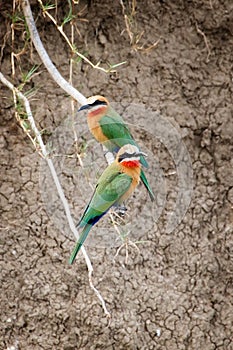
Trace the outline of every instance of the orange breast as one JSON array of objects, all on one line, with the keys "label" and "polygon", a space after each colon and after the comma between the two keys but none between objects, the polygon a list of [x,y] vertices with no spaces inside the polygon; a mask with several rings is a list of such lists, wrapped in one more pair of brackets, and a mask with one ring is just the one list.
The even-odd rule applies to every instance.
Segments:
[{"label": "orange breast", "polygon": [[102,143],[108,140],[108,139],[103,133],[99,124],[99,121],[103,115],[104,114],[94,115],[92,114],[93,112],[89,113],[88,112],[87,119],[88,126],[90,131],[94,137],[98,142]]},{"label": "orange breast", "polygon": [[128,167],[127,165],[121,164],[120,165],[123,173],[125,173],[133,178],[132,184],[131,185],[129,189],[121,198],[121,202],[125,201],[133,192],[136,187],[138,184],[140,180],[141,167],[139,166],[135,166],[135,164],[133,168],[132,166]]}]

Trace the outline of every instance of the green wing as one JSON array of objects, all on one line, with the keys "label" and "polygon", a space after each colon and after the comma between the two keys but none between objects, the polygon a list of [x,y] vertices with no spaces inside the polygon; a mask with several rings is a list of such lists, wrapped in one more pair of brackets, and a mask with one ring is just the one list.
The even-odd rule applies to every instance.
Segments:
[{"label": "green wing", "polygon": [[136,144],[132,137],[128,128],[122,120],[115,119],[115,118],[108,115],[106,115],[101,118],[99,122],[101,129],[103,133],[110,141],[111,150],[114,151],[118,151],[119,148],[128,143],[135,145],[137,145]]},{"label": "green wing", "polygon": [[[101,129],[103,133],[108,139],[108,141],[104,142],[104,145],[112,152],[118,152],[119,149],[126,144],[130,144],[134,145],[138,147],[137,143],[135,141],[130,133],[130,132],[127,126],[124,122],[122,118],[116,113],[115,112],[113,117],[106,115],[101,118],[99,122]],[[143,156],[140,157],[141,163],[141,164],[147,168],[148,167],[148,163],[147,162]]]},{"label": "green wing", "polygon": [[89,204],[85,210],[81,220],[80,219],[79,227],[84,227],[72,253],[69,260],[69,264],[72,264],[74,261],[76,256],[84,242],[89,232],[92,227],[108,210],[113,204],[117,203],[122,196],[129,188],[132,182],[132,178],[128,175],[117,172],[112,173],[112,169],[108,169],[108,170],[104,172],[100,178],[95,191]]},{"label": "green wing", "polygon": [[78,226],[82,227],[88,224],[93,226],[114,204],[118,202],[123,195],[129,188],[132,182],[132,178],[126,174],[123,174],[118,172],[110,175],[104,172],[100,178],[95,191],[92,198],[83,215]]}]

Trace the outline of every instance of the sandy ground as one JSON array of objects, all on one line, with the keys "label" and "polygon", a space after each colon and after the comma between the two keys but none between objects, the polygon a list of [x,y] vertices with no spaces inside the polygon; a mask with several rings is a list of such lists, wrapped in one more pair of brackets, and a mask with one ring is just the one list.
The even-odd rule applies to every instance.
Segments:
[{"label": "sandy ground", "polygon": [[[1,185],[0,189],[1,209],[0,266],[1,288],[0,349],[121,349],[126,350],[233,349],[232,231],[233,227],[232,135],[233,131],[232,106],[233,89],[232,84],[233,2],[225,0],[187,1],[137,1],[137,30],[145,32],[139,44],[151,45],[160,38],[158,45],[148,52],[132,49],[126,32],[120,4],[94,1],[82,15],[88,22],[78,21],[77,47],[94,61],[117,63],[127,61],[116,73],[106,74],[81,62],[74,67],[72,84],[86,96],[104,94],[132,125],[134,136],[149,155],[150,169],[146,172],[157,197],[155,204],[151,204],[141,185],[127,204],[128,214],[123,230],[130,229],[131,241],[144,240],[138,251],[132,246],[129,251],[128,263],[125,265],[125,248],[113,261],[118,245],[108,216],[91,233],[87,248],[94,267],[94,282],[104,297],[112,317],[109,325],[98,300],[89,286],[86,266],[81,253],[72,267],[68,265],[68,259],[75,242],[68,229],[45,165],[15,120],[11,95],[5,86],[0,85],[1,115]],[[75,157],[70,117],[72,113],[70,99],[51,79],[42,65],[27,87],[39,89],[30,101],[39,129],[45,129],[44,141],[52,141],[54,160],[74,218],[78,219],[90,196],[97,177],[106,166],[102,151],[89,134],[84,114],[74,115],[80,147],[87,147],[83,155],[84,169]],[[171,143],[166,147],[167,134],[161,134],[161,117],[167,120],[173,133],[179,133],[179,145],[183,144],[191,161],[187,177],[194,185],[190,204],[181,223],[170,232],[166,231],[167,215],[174,207],[179,190],[179,176],[176,161],[170,152],[177,148]],[[69,77],[69,49],[51,23],[40,14],[37,19],[38,29],[48,53],[65,78]],[[11,81],[10,41],[8,37],[1,62],[1,70]],[[20,66],[24,72],[41,62],[32,47],[30,54],[22,56]],[[0,38],[10,29],[8,14],[12,6],[5,4],[0,14],[1,31]],[[16,50],[22,48],[22,33],[18,29]],[[39,10],[34,0],[33,12],[37,15]],[[18,65],[16,85],[21,81]],[[187,194],[187,187],[181,190]]]}]

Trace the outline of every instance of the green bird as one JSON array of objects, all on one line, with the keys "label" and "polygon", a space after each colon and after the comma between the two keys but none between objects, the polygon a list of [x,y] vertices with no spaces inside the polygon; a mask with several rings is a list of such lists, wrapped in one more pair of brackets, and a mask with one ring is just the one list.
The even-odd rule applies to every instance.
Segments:
[{"label": "green bird", "polygon": [[127,144],[120,148],[117,154],[115,161],[107,167],[99,179],[92,197],[83,214],[77,226],[78,228],[82,228],[82,231],[69,260],[70,265],[74,262],[76,256],[84,242],[90,230],[112,206],[119,205],[123,203],[132,193],[140,180],[141,166],[140,162],[142,158],[141,157],[146,155],[135,146],[130,144]]},{"label": "green bird", "polygon": [[[123,119],[111,106],[106,98],[102,96],[98,95],[96,96],[92,96],[87,99],[87,104],[83,105],[78,111],[81,111],[86,109],[88,110],[87,119],[89,129],[92,134],[97,141],[101,143],[110,151],[114,153],[118,152],[120,148],[126,144],[131,144],[136,146],[139,148],[136,142],[133,138],[128,127],[125,123]],[[148,192],[152,201],[154,201],[155,197],[146,177],[142,169],[141,171],[140,177]],[[146,160],[143,155],[140,158],[141,163],[144,167],[148,168],[148,164]]]}]

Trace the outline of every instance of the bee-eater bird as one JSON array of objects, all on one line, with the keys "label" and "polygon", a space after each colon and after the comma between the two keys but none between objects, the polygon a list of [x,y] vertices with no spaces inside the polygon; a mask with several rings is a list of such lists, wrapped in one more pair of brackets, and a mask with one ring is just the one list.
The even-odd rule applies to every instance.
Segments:
[{"label": "bee-eater bird", "polygon": [[[87,120],[90,131],[96,140],[104,145],[110,152],[117,153],[121,147],[126,144],[130,144],[134,145],[138,147],[137,143],[133,138],[128,127],[125,123],[121,116],[112,108],[108,100],[102,96],[98,95],[87,98],[87,103],[80,108],[78,112],[86,109],[89,110],[87,116]],[[140,177],[148,192],[152,201],[153,201],[155,197],[146,177],[142,169]],[[147,168],[148,164],[142,154],[140,160],[142,165]]]},{"label": "bee-eater bird", "polygon": [[141,163],[140,165],[141,156],[146,156],[146,154],[142,152],[134,145],[126,144],[118,152],[115,161],[107,167],[99,179],[92,197],[83,214],[77,226],[78,228],[82,228],[82,231],[69,260],[69,263],[72,264],[77,254],[84,242],[90,230],[112,206],[122,204],[132,193],[140,181]]}]

